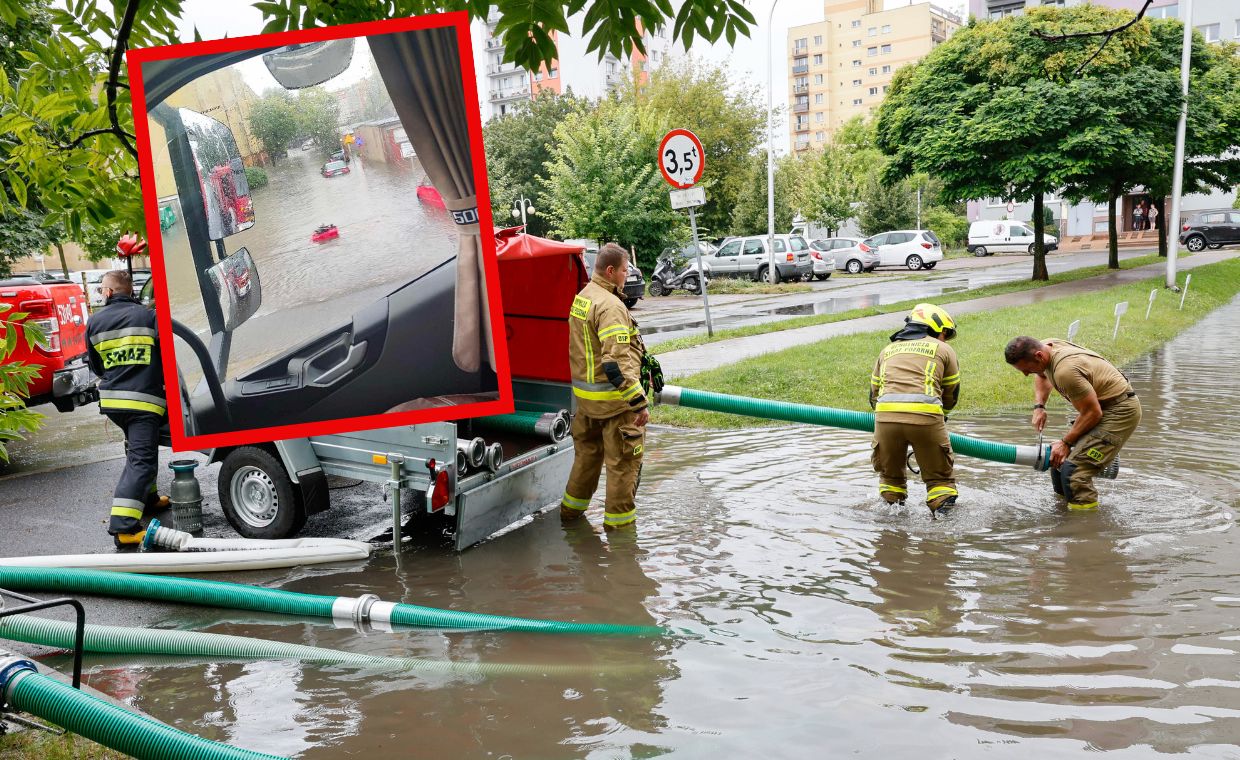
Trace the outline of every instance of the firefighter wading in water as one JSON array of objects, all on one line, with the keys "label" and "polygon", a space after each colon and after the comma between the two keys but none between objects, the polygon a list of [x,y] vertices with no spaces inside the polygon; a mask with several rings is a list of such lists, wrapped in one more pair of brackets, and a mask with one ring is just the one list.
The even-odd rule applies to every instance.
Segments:
[{"label": "firefighter wading in water", "polygon": [[956,353],[946,342],[956,335],[956,326],[949,314],[940,307],[924,303],[916,305],[905,321],[905,327],[891,336],[891,343],[880,353],[871,378],[870,402],[876,413],[872,458],[873,467],[880,475],[879,495],[889,504],[903,504],[907,497],[906,465],[908,448],[911,444],[927,490],[926,502],[933,514],[956,503],[958,493],[953,475],[953,457],[946,428],[945,414],[956,406],[959,397],[960,375]]},{"label": "firefighter wading in water", "polygon": [[570,521],[582,518],[597,487],[601,469],[606,464],[607,476],[604,527],[611,530],[636,524],[635,494],[640,472],[644,443],[644,429],[649,417],[647,398],[642,386],[644,344],[628,310],[619,297],[628,272],[628,254],[618,244],[608,243],[599,251],[590,283],[574,298],[569,317],[569,356],[577,411],[571,427],[576,457],[561,503],[561,519]]},{"label": "firefighter wading in water", "polygon": [[144,537],[143,514],[166,508],[170,500],[156,494],[159,434],[166,417],[166,402],[154,312],[141,304],[133,295],[132,276],[122,269],[106,273],[101,283],[107,306],[90,317],[87,333],[89,343],[88,362],[93,372],[99,376],[100,410],[124,432],[127,444],[126,462],[114,493],[108,530],[119,550],[136,550]]}]

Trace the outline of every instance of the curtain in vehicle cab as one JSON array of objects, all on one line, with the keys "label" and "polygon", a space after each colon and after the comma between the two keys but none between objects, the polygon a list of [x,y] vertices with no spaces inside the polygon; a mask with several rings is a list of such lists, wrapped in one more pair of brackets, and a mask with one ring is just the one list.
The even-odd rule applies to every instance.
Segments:
[{"label": "curtain in vehicle cab", "polygon": [[454,27],[371,36],[367,39],[382,79],[419,160],[457,224],[459,236],[455,301],[453,360],[462,371],[473,372],[481,368],[483,353],[492,369],[495,363],[482,253],[479,222],[459,50]]}]

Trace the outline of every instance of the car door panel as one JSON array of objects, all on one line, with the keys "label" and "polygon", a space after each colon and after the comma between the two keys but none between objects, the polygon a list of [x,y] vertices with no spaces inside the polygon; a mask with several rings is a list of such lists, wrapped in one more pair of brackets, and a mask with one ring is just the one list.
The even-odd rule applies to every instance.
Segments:
[{"label": "car door panel", "polygon": [[738,269],[738,264],[741,242],[735,241],[723,246],[716,254],[711,265],[711,271],[713,275],[734,275]]}]

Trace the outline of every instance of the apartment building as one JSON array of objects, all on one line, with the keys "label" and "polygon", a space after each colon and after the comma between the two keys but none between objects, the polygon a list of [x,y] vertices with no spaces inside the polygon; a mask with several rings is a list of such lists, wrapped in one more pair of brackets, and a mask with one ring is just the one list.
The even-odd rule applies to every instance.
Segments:
[{"label": "apartment building", "polygon": [[569,18],[570,34],[551,32],[558,54],[550,66],[542,65],[534,72],[503,61],[503,40],[494,33],[500,16],[493,7],[485,22],[475,22],[472,29],[481,113],[484,121],[507,114],[521,101],[531,99],[544,89],[560,94],[571,90],[575,95],[593,98],[601,97],[622,82],[629,71],[639,83],[646,81],[648,70],[661,64],[672,51],[670,29],[645,30],[641,36],[647,51],[643,54],[634,47],[622,60],[607,52],[600,61],[596,52],[587,52],[588,39],[582,34],[582,14]]},{"label": "apartment building", "polygon": [[789,124],[793,151],[804,151],[823,147],[839,127],[856,115],[868,116],[882,102],[895,72],[904,65],[916,62],[949,37],[962,24],[960,17],[926,2],[883,11],[883,0],[824,0],[822,21],[791,27],[788,32],[789,90]]}]

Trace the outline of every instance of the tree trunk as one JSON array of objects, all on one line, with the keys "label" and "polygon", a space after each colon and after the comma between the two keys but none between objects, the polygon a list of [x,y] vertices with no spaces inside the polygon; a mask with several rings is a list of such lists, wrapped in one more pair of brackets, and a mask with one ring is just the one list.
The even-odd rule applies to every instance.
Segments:
[{"label": "tree trunk", "polygon": [[64,276],[68,277],[69,271],[62,243],[58,241],[54,244],[58,250],[59,258]]},{"label": "tree trunk", "polygon": [[1114,183],[1109,194],[1108,205],[1108,269],[1119,269],[1118,244],[1118,223],[1116,217],[1117,200],[1120,193],[1119,183]]},{"label": "tree trunk", "polygon": [[1158,238],[1158,256],[1165,258],[1168,256],[1168,244],[1165,218],[1164,197],[1157,197],[1153,206],[1159,211],[1155,221]]},{"label": "tree trunk", "polygon": [[1049,275],[1046,264],[1044,237],[1044,204],[1042,194],[1037,192],[1034,196],[1032,220],[1035,235],[1034,248],[1034,261],[1032,281],[1049,281]]}]

